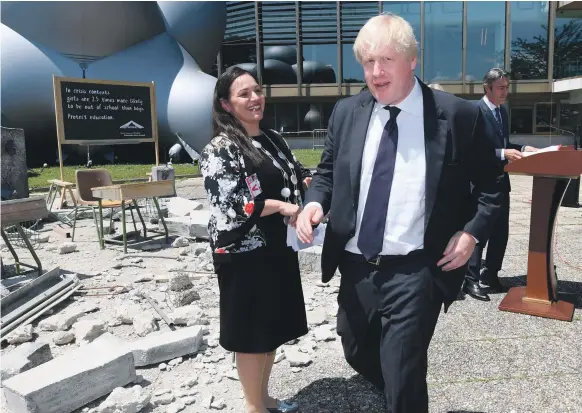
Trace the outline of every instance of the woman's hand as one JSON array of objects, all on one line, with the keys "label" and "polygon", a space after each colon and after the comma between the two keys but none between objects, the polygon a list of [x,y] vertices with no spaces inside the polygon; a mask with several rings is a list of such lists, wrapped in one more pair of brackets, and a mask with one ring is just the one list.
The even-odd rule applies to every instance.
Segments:
[{"label": "woman's hand", "polygon": [[301,209],[298,205],[285,202],[280,202],[279,211],[280,214],[289,218],[288,224],[294,227],[298,216],[301,211]]}]

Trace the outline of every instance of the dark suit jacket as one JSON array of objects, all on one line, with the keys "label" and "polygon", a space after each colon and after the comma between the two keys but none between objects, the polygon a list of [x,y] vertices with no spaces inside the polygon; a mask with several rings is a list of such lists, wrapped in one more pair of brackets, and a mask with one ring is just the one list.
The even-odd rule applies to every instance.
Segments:
[{"label": "dark suit jacket", "polygon": [[[422,89],[424,109],[424,126],[426,153],[426,204],[424,248],[434,262],[433,272],[446,297],[446,306],[456,298],[463,280],[465,267],[445,274],[436,266],[436,262],[441,258],[449,240],[458,230],[464,230],[478,239],[488,239],[492,224],[499,211],[502,173],[501,164],[494,155],[493,145],[483,135],[483,116],[474,105],[451,94],[430,89],[419,80]],[[322,253],[322,278],[325,283],[334,275],[347,242],[355,234],[362,156],[368,126],[375,100],[368,90],[357,95],[341,100],[336,105],[330,118],[327,138],[321,160],[306,196],[306,202],[319,202],[329,217]],[[472,202],[471,182],[479,192],[478,203]]]},{"label": "dark suit jacket", "polygon": [[[484,100],[480,99],[477,104],[485,119],[484,126],[484,134],[490,141],[494,145],[495,149],[515,149],[521,151],[522,149],[521,145],[514,144],[509,141],[509,117],[507,108],[503,105],[501,105],[500,110],[503,128],[503,132],[501,135],[494,116]],[[503,189],[508,192],[511,190],[509,176],[506,172],[503,181]],[[501,161],[505,166],[508,162],[508,160]]]}]

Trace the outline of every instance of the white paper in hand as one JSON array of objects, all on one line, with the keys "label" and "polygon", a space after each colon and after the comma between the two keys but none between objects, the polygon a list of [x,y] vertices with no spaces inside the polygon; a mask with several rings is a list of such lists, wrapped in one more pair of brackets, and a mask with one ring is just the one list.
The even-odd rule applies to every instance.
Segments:
[{"label": "white paper in hand", "polygon": [[313,229],[313,234],[314,240],[310,243],[303,243],[298,237],[296,231],[294,227],[288,225],[287,230],[287,246],[292,247],[294,251],[297,251],[311,247],[315,245],[322,245],[323,243],[325,232],[325,227],[321,224]]}]

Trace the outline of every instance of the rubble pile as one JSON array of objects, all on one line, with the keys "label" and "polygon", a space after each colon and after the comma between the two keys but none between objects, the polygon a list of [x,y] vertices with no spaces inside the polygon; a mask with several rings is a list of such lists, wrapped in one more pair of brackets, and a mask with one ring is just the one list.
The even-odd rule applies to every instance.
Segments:
[{"label": "rubble pile", "polygon": [[[0,410],[15,413],[65,413],[210,412],[215,411],[242,412],[243,399],[232,355],[219,346],[218,286],[209,245],[204,236],[192,235],[192,231],[171,232],[170,244],[153,244],[123,255],[121,247],[109,245],[101,251],[95,238],[92,218],[79,221],[74,245],[50,231],[50,241],[36,251],[47,267],[57,264],[62,271],[76,274],[81,286],[75,293],[34,320],[11,331],[3,340],[1,370],[2,388]],[[317,246],[300,252],[304,294],[310,331],[307,335],[283,346],[277,351],[275,363],[296,374],[316,364],[318,348],[339,345],[335,331],[339,278],[335,277],[330,284],[319,283]],[[197,202],[179,198],[167,203],[169,219],[195,220],[207,213]],[[200,223],[206,232],[206,222]]]}]

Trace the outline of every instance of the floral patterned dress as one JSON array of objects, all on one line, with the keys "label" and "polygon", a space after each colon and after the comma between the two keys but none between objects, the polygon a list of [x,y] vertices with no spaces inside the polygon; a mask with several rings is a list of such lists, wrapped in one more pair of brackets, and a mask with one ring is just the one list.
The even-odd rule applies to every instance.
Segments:
[{"label": "floral patterned dress", "polygon": [[[261,353],[273,351],[282,344],[308,333],[297,253],[286,245],[287,227],[279,213],[261,217],[265,199],[282,200],[283,176],[266,155],[260,165],[254,165],[242,153],[236,144],[225,136],[218,136],[213,139],[201,153],[200,164],[211,212],[211,218],[208,225],[215,267],[220,287],[220,343],[226,350],[250,353]],[[277,148],[263,134],[254,138],[276,158],[278,151],[282,151],[295,165],[295,172],[300,181],[310,175],[295,159],[282,137],[273,132],[267,132]],[[289,176],[291,171],[283,165]],[[296,201],[293,194],[290,201]]]}]

